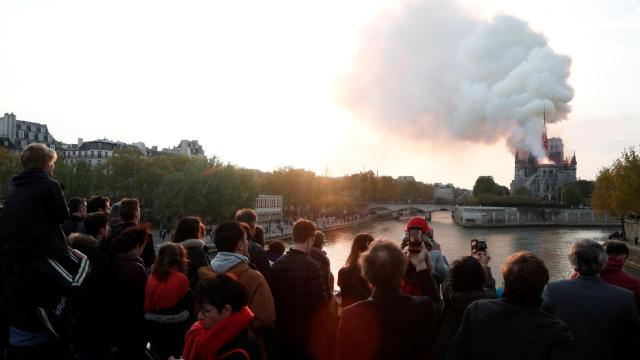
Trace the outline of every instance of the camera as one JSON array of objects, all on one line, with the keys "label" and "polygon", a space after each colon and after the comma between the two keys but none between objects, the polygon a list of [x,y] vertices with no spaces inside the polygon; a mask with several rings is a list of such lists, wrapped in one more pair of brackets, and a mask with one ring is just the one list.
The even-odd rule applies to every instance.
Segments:
[{"label": "camera", "polygon": [[480,251],[485,252],[487,251],[487,244],[485,239],[472,239],[471,242],[471,250],[472,254]]},{"label": "camera", "polygon": [[431,248],[431,243],[426,239],[428,234],[423,234],[422,229],[418,228],[409,228],[404,234],[402,244],[402,248],[408,248],[409,253],[419,253],[423,250],[421,244],[425,243],[424,244],[427,249]]}]

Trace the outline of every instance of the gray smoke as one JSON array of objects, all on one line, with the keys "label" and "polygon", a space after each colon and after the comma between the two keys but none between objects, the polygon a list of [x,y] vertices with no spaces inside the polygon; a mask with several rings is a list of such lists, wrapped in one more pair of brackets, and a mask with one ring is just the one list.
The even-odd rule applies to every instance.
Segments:
[{"label": "gray smoke", "polygon": [[557,54],[549,47],[543,35],[532,31],[526,22],[511,16],[499,15],[488,21],[471,18],[450,1],[415,0],[406,2],[397,8],[381,12],[363,31],[359,49],[354,59],[353,68],[340,84],[340,100],[360,117],[387,131],[417,139],[447,134],[458,140],[492,143],[504,138],[511,150],[526,149],[539,158],[545,156],[541,145],[543,108],[550,123],[567,119],[574,90],[567,84],[571,62],[569,57]]}]

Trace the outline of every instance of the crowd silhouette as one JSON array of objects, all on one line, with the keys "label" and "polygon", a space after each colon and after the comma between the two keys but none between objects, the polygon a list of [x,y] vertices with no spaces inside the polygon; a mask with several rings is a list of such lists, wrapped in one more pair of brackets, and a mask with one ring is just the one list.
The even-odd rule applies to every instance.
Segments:
[{"label": "crowd silhouette", "polygon": [[500,270],[505,283],[497,288],[489,267],[491,257],[482,240],[472,240],[469,254],[449,263],[426,220],[420,216],[409,219],[403,239],[377,239],[365,233],[354,236],[350,254],[337,275],[337,290],[327,254],[322,250],[326,238],[313,221],[301,219],[294,222],[290,249],[279,239],[266,244],[254,210],[240,208],[233,219],[216,225],[210,232],[214,247],[204,242],[209,227],[196,216],[183,216],[168,233],[169,238],[156,248],[148,225],[141,223],[140,202],[134,198],[122,198],[112,205],[108,196],[66,199],[62,187],[53,177],[56,153],[41,144],[30,144],[21,154],[23,170],[12,179],[12,190],[1,213],[0,228],[2,279],[1,292],[2,331],[0,359],[75,359],[79,360],[132,359],[322,359],[599,359],[636,358],[640,352],[640,281],[621,270],[630,252],[623,241],[609,240],[603,244],[589,240],[577,240],[567,252],[574,272],[569,279],[549,283],[549,273],[543,259],[531,252],[517,252],[508,257]]}]

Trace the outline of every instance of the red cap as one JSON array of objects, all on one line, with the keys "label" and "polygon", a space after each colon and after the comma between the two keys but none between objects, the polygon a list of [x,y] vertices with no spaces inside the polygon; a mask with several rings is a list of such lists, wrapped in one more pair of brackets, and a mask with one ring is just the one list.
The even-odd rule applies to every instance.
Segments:
[{"label": "red cap", "polygon": [[410,219],[406,225],[406,230],[408,230],[411,228],[420,228],[424,234],[428,234],[430,228],[427,222],[424,218],[424,217],[419,216],[415,216]]}]

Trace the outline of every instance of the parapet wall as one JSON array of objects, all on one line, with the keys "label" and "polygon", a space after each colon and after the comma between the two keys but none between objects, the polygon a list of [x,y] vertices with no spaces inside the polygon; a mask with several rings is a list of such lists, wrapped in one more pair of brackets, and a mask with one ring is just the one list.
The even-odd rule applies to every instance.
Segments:
[{"label": "parapet wall", "polygon": [[478,207],[457,207],[453,212],[453,217],[455,222],[462,226],[469,227],[506,227],[529,226],[621,226],[620,221],[611,215],[602,215],[597,213],[591,209],[558,209],[534,208]]}]

